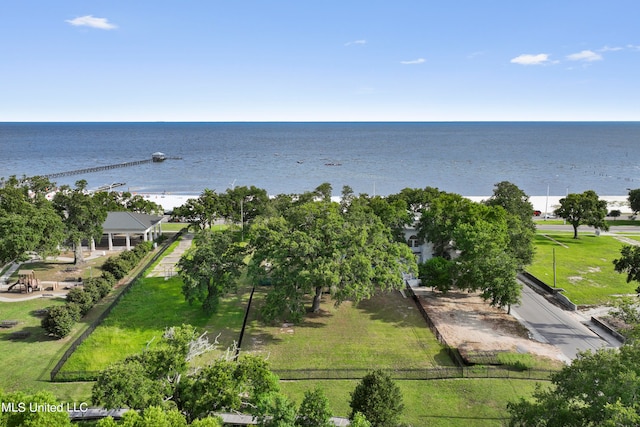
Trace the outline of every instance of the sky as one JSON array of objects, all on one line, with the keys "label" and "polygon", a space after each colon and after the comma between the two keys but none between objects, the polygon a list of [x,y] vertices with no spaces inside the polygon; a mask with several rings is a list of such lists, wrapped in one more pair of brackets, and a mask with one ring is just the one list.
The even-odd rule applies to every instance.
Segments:
[{"label": "sky", "polygon": [[395,0],[391,1],[329,0],[190,0],[178,1],[156,0],[5,0],[0,3],[0,122],[25,121],[518,121],[640,121],[640,2],[636,0],[543,0],[523,2],[510,0]]}]

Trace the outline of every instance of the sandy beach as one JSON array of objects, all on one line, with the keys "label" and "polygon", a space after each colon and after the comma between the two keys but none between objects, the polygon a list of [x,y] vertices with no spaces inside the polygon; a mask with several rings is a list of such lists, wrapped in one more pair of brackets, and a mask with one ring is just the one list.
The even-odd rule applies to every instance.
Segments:
[{"label": "sandy beach", "polygon": [[[150,193],[148,194],[141,194],[145,199],[161,205],[166,212],[170,212],[175,208],[182,205],[190,198],[197,198],[197,195],[189,194],[160,194]],[[566,196],[551,196],[530,196],[530,200],[533,205],[534,210],[538,210],[543,213],[547,212],[550,213],[558,207],[560,199]],[[631,213],[627,199],[628,195],[621,195],[617,196],[600,196],[601,199],[607,201],[609,210],[618,209],[624,214]],[[466,196],[471,200],[478,202],[488,199],[491,196]]]}]

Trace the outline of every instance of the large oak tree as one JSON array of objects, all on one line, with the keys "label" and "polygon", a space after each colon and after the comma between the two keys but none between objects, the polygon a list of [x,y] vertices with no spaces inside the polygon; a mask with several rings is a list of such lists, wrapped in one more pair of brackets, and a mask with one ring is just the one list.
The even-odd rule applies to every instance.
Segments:
[{"label": "large oak tree", "polygon": [[506,219],[507,223],[507,231],[509,238],[509,249],[516,259],[518,265],[518,269],[521,270],[532,262],[535,248],[533,243],[536,228],[533,219],[533,205],[529,200],[529,196],[513,183],[507,181],[503,181],[495,184],[493,195],[484,203],[490,206],[501,206],[507,213]]},{"label": "large oak tree", "polygon": [[103,229],[102,227],[107,215],[107,210],[106,206],[102,204],[100,200],[86,190],[87,183],[84,179],[76,182],[76,187],[72,189],[68,186],[62,186],[53,198],[53,202],[56,209],[63,220],[67,237],[74,247],[74,263],[79,264],[84,263],[84,258],[81,244],[83,239],[101,239]]},{"label": "large oak tree", "polygon": [[507,405],[511,416],[510,426],[561,426],[565,427],[604,426],[636,426],[640,424],[640,405],[637,400],[640,389],[640,346],[637,344],[624,345],[619,349],[600,349],[593,353],[589,351],[582,353],[569,365],[551,376],[553,387],[540,389],[535,392],[532,400],[522,398]]},{"label": "large oak tree", "polygon": [[605,219],[607,212],[607,202],[599,199],[598,195],[592,190],[588,190],[582,193],[572,193],[567,195],[567,197],[560,199],[560,207],[553,212],[559,217],[563,218],[573,226],[574,232],[574,239],[578,239],[578,227],[581,225],[587,225],[607,231],[609,227]]},{"label": "large oak tree", "polygon": [[178,270],[183,282],[182,292],[189,304],[197,302],[201,303],[204,310],[209,313],[214,312],[218,305],[219,299],[236,286],[236,282],[245,266],[243,259],[245,255],[245,251],[242,245],[234,241],[234,233],[230,231],[220,231],[202,230],[195,237],[193,246],[182,256],[178,263]]},{"label": "large oak tree", "polygon": [[[441,193],[430,202],[429,208],[423,211],[418,227],[420,237],[434,244],[434,256],[454,260],[449,263],[432,261],[422,269],[423,275],[433,281],[425,284],[444,290],[454,287],[474,291],[481,291],[481,296],[493,306],[508,307],[520,300],[521,288],[516,279],[517,269],[521,262],[511,248],[512,242],[507,218],[511,215],[501,205],[489,206],[473,202],[457,194]],[[450,275],[448,284],[446,278],[446,274]]]},{"label": "large oak tree", "polygon": [[337,303],[347,300],[358,301],[371,297],[375,292],[401,288],[404,284],[402,273],[417,272],[414,257],[407,244],[395,242],[390,230],[368,207],[357,198],[348,206],[338,204],[324,199],[290,207],[286,212],[286,216],[271,217],[256,221],[252,229],[250,246],[254,250],[249,273],[257,280],[269,279],[272,288],[266,299],[263,314],[265,320],[284,319],[296,322],[305,314],[304,304],[306,294],[313,294],[312,311],[319,311],[322,293],[327,290]]},{"label": "large oak tree", "polygon": [[0,266],[12,260],[24,261],[28,253],[34,252],[44,257],[57,252],[57,247],[64,239],[64,227],[61,219],[57,214],[52,204],[45,196],[45,189],[53,185],[47,180],[35,178],[28,180],[20,180],[11,176],[0,189]]}]

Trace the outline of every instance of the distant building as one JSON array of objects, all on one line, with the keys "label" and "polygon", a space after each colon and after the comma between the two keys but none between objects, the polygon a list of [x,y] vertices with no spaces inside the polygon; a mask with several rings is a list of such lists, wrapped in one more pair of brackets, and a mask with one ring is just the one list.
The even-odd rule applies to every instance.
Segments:
[{"label": "distant building", "polygon": [[422,241],[418,237],[417,222],[410,226],[405,226],[403,231],[405,239],[405,241],[412,250],[416,258],[416,263],[422,263],[433,257],[433,245],[429,242]]}]

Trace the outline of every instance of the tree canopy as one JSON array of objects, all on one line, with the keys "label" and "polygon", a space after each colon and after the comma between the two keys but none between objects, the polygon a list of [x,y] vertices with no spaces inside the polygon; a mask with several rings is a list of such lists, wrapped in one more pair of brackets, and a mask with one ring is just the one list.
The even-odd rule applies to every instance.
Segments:
[{"label": "tree canopy", "polygon": [[245,265],[243,260],[245,251],[242,245],[234,241],[234,233],[230,231],[219,231],[203,230],[196,235],[193,246],[182,256],[177,265],[183,284],[182,291],[187,301],[191,304],[197,302],[201,303],[204,310],[210,313],[214,312],[218,305],[219,299],[236,286],[236,281],[239,277],[242,269]]},{"label": "tree canopy", "polygon": [[514,184],[507,181],[503,181],[495,184],[493,195],[484,203],[490,206],[501,206],[507,213],[506,219],[507,223],[507,232],[509,236],[509,249],[514,256],[517,262],[518,269],[521,270],[533,261],[534,251],[535,224],[533,220],[533,206],[529,200],[529,196]]},{"label": "tree canopy", "polygon": [[640,357],[640,346],[636,344],[624,345],[619,349],[600,349],[593,353],[589,351],[579,354],[573,362],[551,377],[552,388],[538,389],[534,394],[534,400],[521,399],[508,405],[511,416],[510,426],[561,426],[565,427],[604,426],[631,426],[640,424],[640,405],[638,399],[640,388],[640,366],[637,362]]},{"label": "tree canopy", "polygon": [[133,195],[129,192],[103,191],[99,191],[94,194],[97,202],[102,204],[108,211],[125,211],[141,213],[152,215],[162,215],[163,209],[161,206],[151,201],[146,199],[140,195]]},{"label": "tree canopy", "polygon": [[516,216],[507,212],[500,203],[487,205],[473,202],[457,194],[441,193],[430,201],[429,209],[424,209],[418,225],[419,236],[424,239],[433,243],[435,260],[426,262],[421,268],[421,275],[426,281],[426,285],[435,287],[445,292],[454,286],[458,288],[473,291],[481,291],[481,296],[495,306],[509,306],[519,301],[521,288],[516,279],[517,272],[522,260],[512,248],[513,242],[513,235],[509,233],[509,218]]},{"label": "tree canopy", "polygon": [[425,187],[424,189],[414,188],[404,188],[399,193],[390,195],[386,198],[390,203],[394,203],[397,201],[403,201],[406,205],[411,215],[414,216],[420,213],[424,210],[430,207],[431,201],[438,197],[442,192],[436,188],[432,187]]},{"label": "tree canopy", "polygon": [[197,356],[214,348],[215,344],[210,344],[204,334],[199,335],[190,324],[167,329],[160,342],[142,352],[115,363],[101,372],[92,390],[92,402],[108,409],[124,407],[141,410],[154,406],[166,408],[175,407],[191,422],[208,417],[215,411],[240,411],[261,416],[270,410],[273,397],[279,390],[277,377],[271,372],[266,361],[258,356],[248,355],[235,360],[222,357],[197,370],[191,369],[188,362]]},{"label": "tree canopy", "polygon": [[[626,279],[627,283],[634,282],[640,283],[640,247],[628,245],[624,245],[621,249],[621,257],[613,261],[615,271],[619,273],[626,273],[627,275]],[[640,293],[640,286],[637,287],[635,292]]]},{"label": "tree canopy", "polygon": [[44,391],[39,391],[33,394],[28,394],[20,391],[9,393],[4,393],[0,389],[0,401],[3,405],[0,414],[0,426],[15,427],[47,427],[51,426],[62,427],[72,426],[68,413],[65,411],[33,410],[38,405],[45,405],[58,408],[60,404],[50,392]]},{"label": "tree canopy", "polygon": [[348,207],[325,199],[292,206],[285,215],[260,219],[252,226],[250,245],[253,254],[250,266],[250,275],[257,281],[268,279],[272,284],[272,288],[266,299],[263,314],[265,320],[284,319],[295,322],[299,321],[304,314],[304,296],[313,292],[312,311],[319,311],[322,294],[326,289],[337,303],[347,300],[359,301],[371,297],[376,291],[395,289],[405,286],[402,274],[417,271],[414,256],[406,244],[396,242],[390,231],[366,205],[356,199]]},{"label": "tree canopy", "polygon": [[607,231],[609,227],[605,220],[607,213],[607,202],[599,199],[598,195],[592,190],[588,190],[583,193],[571,193],[564,198],[560,199],[560,207],[553,212],[559,217],[563,218],[573,226],[574,232],[574,238],[578,239],[578,227],[581,225],[587,225]]},{"label": "tree canopy", "polygon": [[53,207],[50,201],[46,199],[44,189],[53,185],[47,180],[34,179],[21,181],[14,177],[10,177],[0,189],[0,266],[13,260],[24,261],[27,257],[27,253],[34,252],[42,256],[57,253],[57,247],[64,241],[64,228],[62,220]]},{"label": "tree canopy", "polygon": [[358,384],[351,394],[350,406],[351,410],[350,419],[354,419],[358,413],[365,416],[372,426],[381,427],[396,427],[400,416],[404,409],[402,394],[400,389],[394,382],[389,375],[380,370],[376,370],[366,375]]},{"label": "tree canopy", "polygon": [[304,397],[298,410],[295,426],[304,427],[331,427],[334,425],[331,421],[332,414],[329,408],[329,402],[323,390],[319,388],[305,391]]},{"label": "tree canopy", "polygon": [[628,195],[628,199],[629,205],[635,215],[636,214],[640,211],[640,189],[630,189]]},{"label": "tree canopy", "polygon": [[54,205],[59,214],[63,219],[66,235],[69,240],[74,246],[74,264],[84,263],[84,259],[82,251],[81,243],[83,239],[100,239],[103,231],[102,226],[107,216],[107,208],[98,198],[86,191],[87,181],[81,180],[76,182],[76,187],[73,189],[68,186],[62,186],[53,198]]},{"label": "tree canopy", "polygon": [[197,199],[188,199],[184,205],[174,208],[172,215],[174,217],[182,218],[199,229],[211,228],[216,220],[222,217],[222,209],[219,195],[213,190],[209,189],[205,189]]}]

